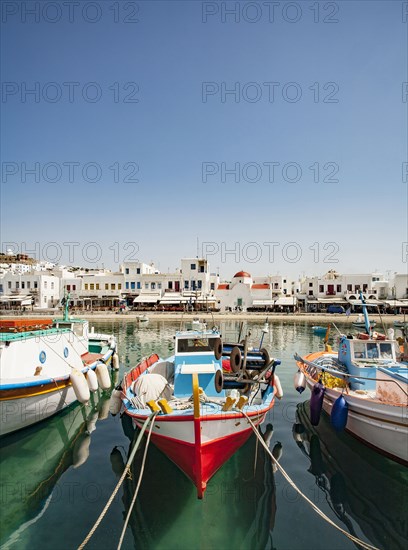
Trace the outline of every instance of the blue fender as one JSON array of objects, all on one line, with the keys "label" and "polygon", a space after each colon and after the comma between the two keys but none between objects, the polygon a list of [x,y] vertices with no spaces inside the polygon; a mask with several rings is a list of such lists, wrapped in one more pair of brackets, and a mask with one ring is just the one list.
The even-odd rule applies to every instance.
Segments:
[{"label": "blue fender", "polygon": [[331,423],[336,431],[342,431],[346,427],[348,415],[348,405],[346,401],[342,395],[336,399],[333,405],[331,413]]},{"label": "blue fender", "polygon": [[310,412],[311,424],[316,427],[319,423],[321,414],[322,407],[325,388],[319,381],[313,387],[311,391],[310,408]]}]

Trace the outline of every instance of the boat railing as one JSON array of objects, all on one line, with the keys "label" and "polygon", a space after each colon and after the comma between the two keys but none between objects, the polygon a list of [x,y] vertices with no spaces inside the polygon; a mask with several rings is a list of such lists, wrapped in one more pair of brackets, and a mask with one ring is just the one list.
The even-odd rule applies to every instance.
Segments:
[{"label": "boat railing", "polygon": [[313,362],[307,360],[303,358],[296,353],[294,357],[297,362],[301,362],[303,364],[307,367],[307,372],[312,374],[313,369],[315,373],[319,372],[323,373],[327,373],[341,380],[358,383],[364,384],[363,380],[367,380],[379,382],[392,383],[398,386],[398,387],[408,398],[408,392],[401,385],[398,381],[388,378],[378,378],[359,376],[354,375],[329,368],[323,365],[319,365]]}]

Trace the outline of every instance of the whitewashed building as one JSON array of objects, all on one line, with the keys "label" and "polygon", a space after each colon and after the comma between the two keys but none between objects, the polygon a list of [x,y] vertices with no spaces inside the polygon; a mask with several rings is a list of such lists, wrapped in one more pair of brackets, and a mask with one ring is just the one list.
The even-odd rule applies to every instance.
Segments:
[{"label": "whitewashed building", "polygon": [[10,271],[4,274],[0,281],[0,304],[2,309],[7,309],[26,308],[32,306],[45,309],[57,307],[60,300],[60,278],[51,273],[45,273],[32,271],[27,273],[14,273]]}]

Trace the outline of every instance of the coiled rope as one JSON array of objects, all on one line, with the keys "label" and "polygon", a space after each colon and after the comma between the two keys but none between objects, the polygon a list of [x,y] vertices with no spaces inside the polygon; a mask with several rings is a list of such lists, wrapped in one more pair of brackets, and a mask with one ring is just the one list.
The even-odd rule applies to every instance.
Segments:
[{"label": "coiled rope", "polygon": [[367,550],[380,550],[376,547],[371,545],[352,535],[340,527],[335,523],[311,501],[297,486],[275,458],[267,445],[261,436],[257,428],[247,414],[243,410],[239,410],[246,417],[256,436],[263,446],[273,461],[273,462],[288,482],[302,498],[308,502],[314,511],[327,522],[350,539],[356,544]]},{"label": "coiled rope", "polygon": [[[84,540],[78,548],[78,550],[82,550],[86,545],[89,541],[100,524],[107,512],[111,504],[124,480],[128,472],[133,461],[134,457],[142,439],[144,433],[150,423],[152,428],[155,418],[158,413],[154,412],[146,419],[141,429],[123,472],[115,488],[100,515]],[[141,479],[141,475],[139,481],[139,483]]]}]

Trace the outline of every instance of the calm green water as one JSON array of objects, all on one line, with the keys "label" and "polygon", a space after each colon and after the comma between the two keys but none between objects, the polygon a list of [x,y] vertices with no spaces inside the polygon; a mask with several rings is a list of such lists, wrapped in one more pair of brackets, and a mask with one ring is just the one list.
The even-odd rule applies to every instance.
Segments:
[{"label": "calm green water", "polygon": [[[151,445],[141,488],[122,548],[205,549],[354,549],[354,544],[317,516],[277,472],[273,472],[270,462],[253,438],[210,480],[204,501],[197,501],[194,487],[170,461]],[[100,394],[87,406],[75,406],[44,423],[1,440],[0,476],[1,480],[1,544],[3,548],[34,549],[76,549],[91,528],[112,492],[123,469],[133,435],[133,428],[126,418],[113,417],[108,414],[109,396]],[[304,354],[322,347],[322,339],[312,334],[311,325],[292,322],[270,324],[270,334],[264,342],[274,356],[283,359],[278,371],[285,395],[275,406],[262,427],[264,431],[273,427],[270,448],[282,446],[281,464],[304,493],[341,527],[377,547],[386,549],[405,548],[408,535],[407,469],[376,454],[346,434],[335,434],[324,416],[316,430],[309,425],[307,391],[300,397],[293,388],[293,376],[296,369],[292,353]],[[172,350],[174,330],[180,327],[178,323],[152,322],[144,329],[125,321],[93,323],[96,330],[115,333],[119,340],[120,377],[143,357],[155,351],[166,357]],[[116,548],[126,514],[137,481],[143,448],[136,456],[131,478],[126,481],[87,548],[104,549]],[[238,323],[228,322],[220,326],[226,339],[236,340]],[[254,342],[259,343],[260,327],[248,323]]]}]

